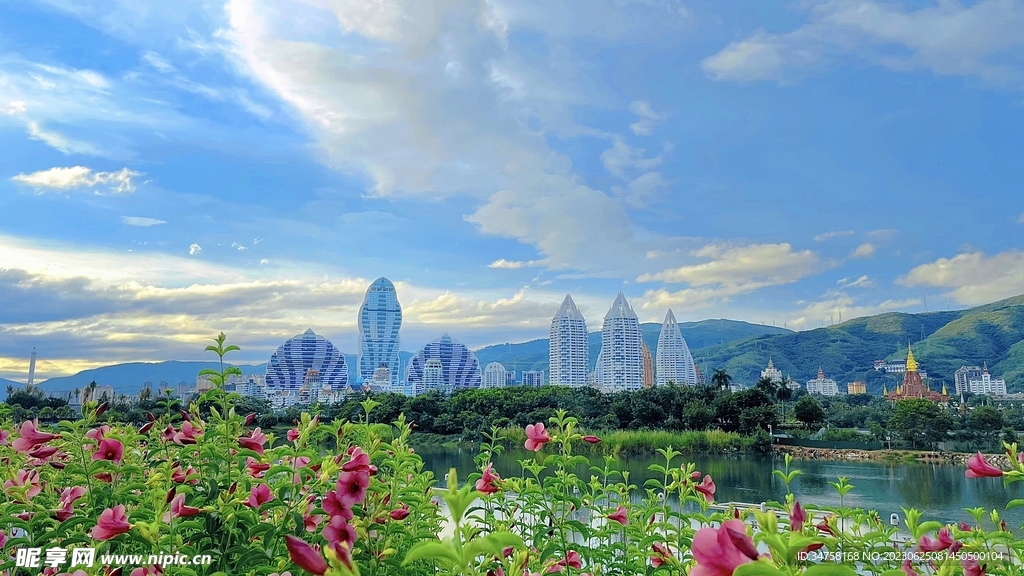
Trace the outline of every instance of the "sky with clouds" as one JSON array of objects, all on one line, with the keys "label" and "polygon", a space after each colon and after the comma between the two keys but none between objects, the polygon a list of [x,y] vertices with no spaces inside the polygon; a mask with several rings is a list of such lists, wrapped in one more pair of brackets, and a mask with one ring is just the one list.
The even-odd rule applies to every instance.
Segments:
[{"label": "sky with clouds", "polygon": [[280,342],[311,327],[347,351],[355,351],[357,310],[368,282],[381,275],[395,280],[405,312],[402,348],[412,350],[446,331],[472,347],[543,337],[564,293],[572,293],[594,331],[618,290],[623,291],[644,321],[660,321],[671,307],[680,321],[725,317],[803,329],[887,310],[953,309],[1024,293],[1024,3],[1019,0],[939,1],[811,0],[792,2],[669,0],[186,0],[158,3],[123,0],[34,0],[0,4],[0,374],[18,376],[32,347],[63,372],[125,360],[203,359],[204,339],[223,331],[244,348],[238,360],[263,362]]}]

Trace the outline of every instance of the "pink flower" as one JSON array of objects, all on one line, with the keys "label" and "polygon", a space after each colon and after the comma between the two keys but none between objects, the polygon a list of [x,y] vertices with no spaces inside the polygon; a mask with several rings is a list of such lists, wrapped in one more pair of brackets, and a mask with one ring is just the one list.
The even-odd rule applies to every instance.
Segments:
[{"label": "pink flower", "polygon": [[[148,433],[154,426],[155,422],[151,421],[145,424],[139,429],[139,433],[144,435]],[[135,572],[135,570],[132,571]]]},{"label": "pink flower", "polygon": [[906,576],[920,576],[918,572],[914,570],[910,560],[905,558],[901,566],[901,569]]},{"label": "pink flower", "polygon": [[246,505],[257,509],[264,504],[274,499],[274,497],[268,485],[264,484],[257,484],[251,488],[250,497],[246,500]]},{"label": "pink flower", "polygon": [[20,432],[20,437],[12,443],[12,446],[17,452],[26,453],[36,446],[43,444],[60,437],[60,435],[41,432],[38,429],[38,420],[27,420],[21,425]]},{"label": "pink flower", "polygon": [[97,523],[92,532],[93,539],[101,540],[108,540],[118,535],[128,532],[131,528],[123,505],[118,505],[114,507],[106,509],[101,513]]},{"label": "pink flower", "polygon": [[341,516],[348,520],[352,520],[353,516],[351,508],[344,506],[337,492],[333,490],[328,490],[322,503],[322,508],[332,516]]},{"label": "pink flower", "polygon": [[592,444],[596,444],[601,442],[601,439],[595,436],[591,435],[587,435],[582,438],[584,441]]},{"label": "pink flower", "polygon": [[315,507],[312,503],[307,506],[306,512],[303,515],[303,520],[305,529],[310,532],[315,531],[319,524],[323,522],[324,516],[319,514],[311,514]]},{"label": "pink flower", "polygon": [[165,514],[163,518],[164,522],[170,522],[171,518],[178,518],[195,516],[202,512],[201,508],[185,505],[185,494],[177,494],[171,501],[171,510]]},{"label": "pink flower", "polygon": [[607,516],[608,519],[619,523],[623,526],[627,526],[628,520],[627,511],[625,507],[620,504],[617,508],[615,512]]},{"label": "pink flower", "polygon": [[355,447],[350,453],[350,460],[342,466],[342,472],[371,472],[370,457],[359,447]]},{"label": "pink flower", "polygon": [[298,428],[293,428],[287,431],[286,436],[287,440],[291,442],[295,442],[299,438],[300,434]]},{"label": "pink flower", "polygon": [[964,576],[985,576],[987,565],[981,565],[977,559],[978,558],[966,557],[961,560],[961,565],[964,571]]},{"label": "pink flower", "polygon": [[130,576],[162,576],[163,572],[162,567],[158,565],[154,565],[146,567],[137,567],[131,571]]},{"label": "pink flower", "polygon": [[336,483],[336,487],[339,501],[343,507],[351,509],[355,504],[359,504],[363,502],[366,496],[367,489],[370,483],[370,478],[368,472],[343,472]]},{"label": "pink flower", "polygon": [[836,536],[836,534],[829,524],[829,519],[832,519],[832,514],[822,520],[819,524],[815,525],[817,529],[830,535],[834,537]]},{"label": "pink flower", "polygon": [[77,487],[65,488],[62,492],[58,503],[60,507],[55,514],[58,520],[62,522],[70,518],[74,515],[74,502],[82,497],[86,492],[85,487],[75,486]]},{"label": "pink flower", "polygon": [[246,417],[244,421],[243,426],[250,426],[256,419],[256,413],[251,413],[246,416]]},{"label": "pink flower", "polygon": [[10,443],[9,438],[10,432],[4,429],[0,429],[0,446],[8,446]]},{"label": "pink flower", "polygon": [[124,445],[118,440],[111,438],[105,438],[100,441],[96,451],[93,453],[92,460],[106,460],[114,462],[116,464],[120,464],[122,460]]},{"label": "pink flower", "polygon": [[674,554],[668,546],[659,542],[655,542],[652,546],[653,553],[649,558],[654,568],[657,568],[663,565],[671,559],[674,559]]},{"label": "pink flower", "polygon": [[238,439],[238,443],[243,447],[254,451],[263,456],[264,450],[263,446],[267,441],[267,436],[261,432],[261,428],[258,427],[253,430],[249,436],[243,436]]},{"label": "pink flower", "polygon": [[[1020,464],[1024,464],[1024,452],[1019,452],[1017,455],[1017,459]],[[2,438],[3,440],[2,436],[3,432],[1,430],[0,432],[0,445],[3,445]]]},{"label": "pink flower", "polygon": [[409,516],[410,512],[408,505],[402,504],[400,507],[393,510],[388,514],[392,520],[400,521],[404,519]]},{"label": "pink flower", "polygon": [[578,569],[582,569],[582,564],[581,557],[579,553],[571,549],[567,554],[566,558],[557,562],[546,570],[546,573],[559,573],[563,571],[566,566]]},{"label": "pink flower", "polygon": [[709,502],[714,502],[714,495],[716,491],[716,487],[713,481],[709,475],[705,475],[702,483],[695,485],[695,489],[700,493],[704,495],[705,499]]},{"label": "pink flower", "polygon": [[690,576],[731,576],[736,567],[756,560],[758,555],[755,545],[746,532],[746,526],[742,521],[733,519],[725,522],[717,529],[704,527],[695,534],[692,544],[692,552],[697,564],[690,572]]},{"label": "pink flower", "polygon": [[110,425],[101,425],[99,428],[91,429],[86,433],[85,437],[98,442],[104,439],[106,435],[110,430]]},{"label": "pink flower", "polygon": [[270,469],[270,464],[261,463],[249,456],[246,461],[246,467],[249,473],[255,478],[261,478],[266,471]]},{"label": "pink flower", "polygon": [[475,488],[476,490],[487,495],[497,493],[501,489],[494,483],[501,480],[499,476],[492,468],[493,464],[489,462],[483,470],[481,478],[476,481]]},{"label": "pink flower", "polygon": [[925,535],[921,536],[918,542],[919,549],[924,552],[935,552],[945,550],[954,545],[954,540],[952,537],[950,528],[947,526],[940,529],[938,533],[938,540],[934,540]]},{"label": "pink flower", "polygon": [[172,480],[178,483],[199,484],[198,472],[194,468],[190,466],[185,470],[181,469],[180,465],[176,465],[172,471]]},{"label": "pink flower", "polygon": [[15,474],[14,478],[6,481],[3,485],[4,492],[13,497],[16,495],[19,501],[26,501],[30,500],[39,494],[41,490],[39,474],[37,470],[27,471],[19,469]]},{"label": "pink flower", "polygon": [[965,473],[966,477],[970,478],[987,477],[998,477],[1003,476],[1004,472],[988,463],[979,450],[979,452],[969,458],[967,464],[968,468]]},{"label": "pink flower", "polygon": [[54,446],[40,445],[32,449],[28,454],[29,457],[41,460],[45,460],[59,451],[59,448]]},{"label": "pink flower", "polygon": [[320,553],[315,550],[308,544],[304,541],[292,535],[286,535],[285,539],[290,558],[297,565],[303,569],[317,576],[323,576],[327,571],[329,566]]},{"label": "pink flower", "polygon": [[339,516],[333,516],[325,526],[322,531],[322,535],[328,543],[341,542],[353,543],[356,538],[356,533],[354,528],[343,518]]},{"label": "pink flower", "polygon": [[203,431],[194,425],[189,421],[182,422],[180,431],[173,435],[173,441],[178,445],[194,444],[197,442],[196,437],[202,435]]},{"label": "pink flower", "polygon": [[177,433],[173,426],[169,424],[162,433],[162,438],[166,441],[173,441],[176,434]]},{"label": "pink flower", "polygon": [[551,441],[543,423],[538,423],[526,426],[527,439],[524,445],[527,450],[538,451],[543,447],[543,445]]},{"label": "pink flower", "polygon": [[799,532],[803,530],[803,525],[807,518],[807,514],[798,501],[796,501],[790,513],[790,522],[791,530],[795,532]]}]

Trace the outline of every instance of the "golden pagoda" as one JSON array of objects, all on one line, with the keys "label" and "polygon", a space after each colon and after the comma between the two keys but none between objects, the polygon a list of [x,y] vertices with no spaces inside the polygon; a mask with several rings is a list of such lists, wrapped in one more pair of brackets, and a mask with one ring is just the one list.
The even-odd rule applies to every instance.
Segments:
[{"label": "golden pagoda", "polygon": [[923,398],[935,402],[948,402],[948,393],[944,386],[941,394],[931,391],[924,382],[918,370],[918,364],[914,356],[910,345],[908,343],[908,353],[903,383],[897,387],[895,392],[891,394],[885,394],[885,397],[893,401],[905,399],[910,399]]}]

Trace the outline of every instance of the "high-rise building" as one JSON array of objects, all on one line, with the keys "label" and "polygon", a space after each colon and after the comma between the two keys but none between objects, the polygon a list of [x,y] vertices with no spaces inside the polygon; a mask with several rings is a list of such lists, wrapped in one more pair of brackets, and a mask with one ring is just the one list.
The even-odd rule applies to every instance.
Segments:
[{"label": "high-rise building", "polygon": [[655,384],[655,372],[653,359],[650,350],[642,340],[641,342],[642,364],[642,385],[644,389],[652,389]]},{"label": "high-rise building", "polygon": [[522,385],[538,387],[544,385],[544,371],[522,371]]},{"label": "high-rise building", "polygon": [[370,283],[359,311],[359,333],[358,337],[359,375],[364,382],[372,379],[376,370],[382,365],[388,368],[392,385],[398,385],[400,368],[399,351],[400,342],[399,333],[402,322],[402,311],[394,284],[388,278],[382,277]]},{"label": "high-rise building", "polygon": [[810,394],[816,393],[826,396],[834,396],[839,395],[839,391],[837,383],[834,379],[830,379],[825,377],[823,370],[819,367],[818,374],[816,379],[810,380],[806,383],[807,391]]},{"label": "high-rise building", "polygon": [[424,362],[422,383],[424,392],[429,391],[439,391],[450,394],[451,390],[446,381],[444,375],[444,367],[440,359],[432,358]]},{"label": "high-rise building", "polygon": [[[479,388],[482,384],[482,374],[478,360],[468,348],[445,333],[443,336],[429,343],[410,359],[407,370],[407,383],[413,387],[414,394],[421,394],[427,390],[442,389],[449,392],[465,388]],[[436,360],[441,364],[443,387],[432,380],[428,382],[425,366],[429,360]],[[435,388],[428,388],[428,383]],[[436,364],[430,365],[436,368]]]},{"label": "high-rise building", "polygon": [[971,380],[981,379],[983,371],[981,367],[975,366],[967,366],[965,365],[954,372],[955,392],[957,395],[970,392],[970,387],[969,385]]},{"label": "high-rise building", "polygon": [[568,293],[551,322],[549,344],[549,360],[550,384],[578,387],[587,386],[589,356],[588,335],[585,320]]},{"label": "high-rise building", "polygon": [[987,364],[983,367],[981,376],[969,381],[969,391],[974,394],[983,394],[993,396],[1007,396],[1006,382],[1000,378],[992,378],[987,368]]},{"label": "high-rise building", "polygon": [[490,362],[485,368],[483,374],[483,388],[497,388],[504,387],[507,383],[508,372],[502,364],[498,362]]},{"label": "high-rise building", "polygon": [[596,383],[607,391],[633,391],[641,389],[643,382],[642,338],[640,325],[637,316],[620,291],[605,317],[602,328],[602,345],[596,372]]},{"label": "high-rise building", "polygon": [[265,382],[267,398],[276,405],[283,406],[298,402],[298,393],[309,376],[309,371],[316,371],[320,384],[337,392],[344,392],[348,386],[348,370],[344,355],[328,340],[309,330],[285,342],[271,357],[266,369]]},{"label": "high-rise building", "polygon": [[671,309],[667,313],[662,326],[657,345],[656,366],[656,381],[658,386],[664,386],[671,382],[681,385],[697,385],[699,381],[695,364],[686,342],[682,335],[675,317]]}]

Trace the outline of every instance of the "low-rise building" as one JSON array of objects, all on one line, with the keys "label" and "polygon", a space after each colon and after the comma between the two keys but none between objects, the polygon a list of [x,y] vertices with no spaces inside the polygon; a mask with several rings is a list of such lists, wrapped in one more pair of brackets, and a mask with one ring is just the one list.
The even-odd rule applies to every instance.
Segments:
[{"label": "low-rise building", "polygon": [[820,394],[824,396],[835,396],[839,395],[839,391],[837,383],[834,379],[826,378],[824,374],[823,369],[819,367],[817,378],[807,381],[806,386],[808,393],[815,394]]},{"label": "low-rise building", "polygon": [[544,386],[544,371],[522,371],[522,385],[527,386]]},{"label": "low-rise building", "polygon": [[866,383],[861,381],[856,381],[847,383],[847,393],[850,395],[863,394],[867,394],[867,390]]},{"label": "low-rise building", "polygon": [[954,373],[955,393],[959,395],[970,392],[970,381],[982,378],[983,371],[982,367],[964,365],[957,369]]},{"label": "low-rise building", "polygon": [[983,367],[981,377],[969,381],[969,391],[974,394],[981,394],[993,396],[1003,396],[1007,395],[1006,383],[1002,378],[993,378],[989,372],[986,365]]}]

